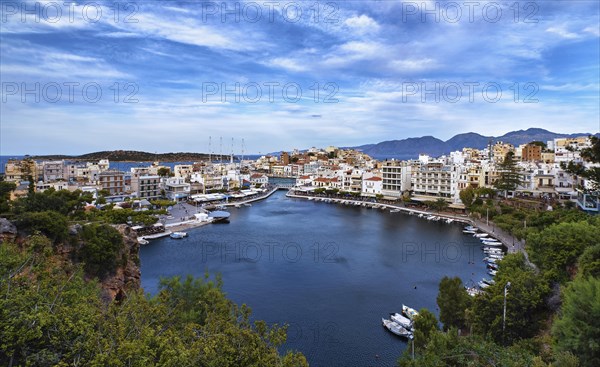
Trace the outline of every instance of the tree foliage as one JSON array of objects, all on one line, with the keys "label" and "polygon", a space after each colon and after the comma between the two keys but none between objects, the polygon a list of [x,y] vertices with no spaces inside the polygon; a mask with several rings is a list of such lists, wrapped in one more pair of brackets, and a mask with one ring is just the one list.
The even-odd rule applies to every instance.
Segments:
[{"label": "tree foliage", "polygon": [[444,325],[444,330],[447,330],[452,327],[459,329],[464,328],[466,320],[465,313],[470,304],[471,299],[464,287],[461,279],[457,277],[452,278],[444,277],[439,284],[439,290],[437,298],[437,303],[440,310],[440,320]]},{"label": "tree foliage", "polygon": [[[495,279],[495,283],[486,289],[483,295],[475,297],[473,304],[470,321],[475,332],[499,343],[511,344],[521,339],[531,338],[536,335],[547,315],[545,300],[550,293],[550,289],[544,278],[536,274],[536,272],[526,264],[524,256],[520,254],[508,254],[499,264],[499,269]],[[506,324],[505,332],[503,334],[503,321],[504,287],[508,282],[512,283],[507,293]]]},{"label": "tree foliage", "polygon": [[99,284],[94,281],[86,281],[81,268],[61,261],[54,255],[49,241],[40,236],[33,236],[24,250],[10,243],[3,243],[0,248],[0,366],[88,366],[93,367],[114,366],[118,367],[133,366],[147,367],[158,366],[178,367],[185,366],[236,367],[240,366],[273,367],[304,367],[308,365],[303,355],[291,351],[280,357],[278,349],[285,341],[285,326],[268,326],[262,322],[250,322],[250,308],[237,306],[225,298],[218,281],[213,282],[207,278],[196,280],[189,278],[182,281],[178,278],[162,280],[158,296],[148,297],[140,291],[131,291],[122,302],[105,305],[101,300]]},{"label": "tree foliage", "polygon": [[499,177],[494,184],[495,188],[500,191],[514,191],[517,187],[523,183],[523,177],[521,172],[518,166],[513,152],[508,152],[505,157],[502,163],[499,164],[498,169]]},{"label": "tree foliage", "polygon": [[571,352],[579,357],[582,366],[600,366],[600,278],[589,278],[579,278],[573,281],[564,291],[564,302],[559,316],[552,328],[552,333],[555,339],[555,347],[561,352]]},{"label": "tree foliage", "polygon": [[538,233],[529,234],[527,243],[531,258],[540,268],[549,280],[563,282],[569,279],[569,273],[574,273],[577,260],[582,254],[587,247],[598,244],[600,237],[600,224],[596,221],[579,221],[581,222],[561,223],[552,225]]}]

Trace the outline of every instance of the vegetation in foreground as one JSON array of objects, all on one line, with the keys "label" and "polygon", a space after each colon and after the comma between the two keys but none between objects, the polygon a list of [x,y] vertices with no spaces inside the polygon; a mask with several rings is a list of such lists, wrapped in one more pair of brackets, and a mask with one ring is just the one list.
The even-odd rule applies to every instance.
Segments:
[{"label": "vegetation in foreground", "polygon": [[303,354],[290,352],[280,355],[277,349],[286,341],[286,326],[250,321],[250,307],[236,305],[227,299],[221,288],[221,279],[207,276],[201,279],[179,278],[162,279],[158,295],[150,297],[137,287],[128,287],[126,297],[107,303],[101,293],[102,280],[114,273],[127,259],[123,257],[124,238],[111,224],[131,221],[153,223],[156,219],[153,212],[105,211],[85,208],[92,198],[78,191],[74,192],[48,190],[42,193],[33,193],[12,203],[7,199],[15,186],[0,181],[0,215],[11,219],[18,227],[19,235],[13,238],[7,237],[0,245],[0,366],[214,366],[299,367],[308,365]]}]

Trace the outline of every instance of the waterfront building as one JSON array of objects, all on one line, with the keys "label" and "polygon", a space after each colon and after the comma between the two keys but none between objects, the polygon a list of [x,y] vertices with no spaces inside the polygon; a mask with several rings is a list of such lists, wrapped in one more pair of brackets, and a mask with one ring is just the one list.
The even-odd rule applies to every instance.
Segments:
[{"label": "waterfront building", "polygon": [[123,193],[125,191],[124,182],[124,172],[116,170],[107,170],[98,174],[98,182],[101,189],[109,192],[111,196]]},{"label": "waterfront building", "polygon": [[362,196],[374,197],[378,195],[382,194],[383,184],[383,178],[376,176],[371,176],[373,177],[366,178],[362,180],[362,185],[361,192]]},{"label": "waterfront building", "polygon": [[438,198],[443,198],[450,202],[460,202],[458,195],[458,183],[459,177],[457,167],[450,165],[445,165],[441,162],[432,162],[421,165],[417,170],[413,171],[412,179],[414,199],[423,201],[426,200],[434,200]]},{"label": "waterfront building", "polygon": [[177,201],[181,201],[186,199],[190,194],[190,184],[186,182],[183,178],[177,177],[169,177],[163,179],[164,184],[165,196],[170,200]]},{"label": "waterfront building", "polygon": [[132,176],[132,191],[136,192],[138,197],[149,200],[157,199],[161,196],[160,179],[159,175],[145,175],[141,176]]},{"label": "waterfront building", "polygon": [[382,162],[381,168],[382,176],[382,188],[381,193],[385,196],[396,199],[401,197],[406,192],[411,191],[412,187],[412,183],[411,179],[412,173],[412,167],[410,162],[406,162],[394,160]]}]

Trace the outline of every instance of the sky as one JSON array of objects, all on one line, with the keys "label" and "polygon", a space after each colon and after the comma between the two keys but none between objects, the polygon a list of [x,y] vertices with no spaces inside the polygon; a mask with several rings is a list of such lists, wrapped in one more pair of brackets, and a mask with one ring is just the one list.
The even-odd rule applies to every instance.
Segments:
[{"label": "sky", "polygon": [[118,149],[158,152],[183,151],[229,153],[241,153],[243,138],[246,153],[255,154],[315,146],[354,146],[388,140],[431,135],[445,140],[459,133],[470,132],[496,136],[515,130],[537,127],[560,133],[600,132],[600,2],[596,1],[389,1],[149,1],[0,1],[0,154],[73,154]]}]

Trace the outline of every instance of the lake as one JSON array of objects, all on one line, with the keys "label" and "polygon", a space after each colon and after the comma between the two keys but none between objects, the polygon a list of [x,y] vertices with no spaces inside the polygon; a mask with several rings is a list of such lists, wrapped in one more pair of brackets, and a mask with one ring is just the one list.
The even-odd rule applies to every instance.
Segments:
[{"label": "lake", "polygon": [[187,238],[180,240],[162,238],[140,248],[142,285],[146,292],[156,293],[160,277],[191,274],[200,278],[206,271],[222,274],[224,290],[230,299],[239,304],[245,303],[253,309],[253,317],[270,323],[289,323],[288,342],[282,349],[293,349],[303,352],[312,366],[394,366],[397,359],[407,347],[407,342],[382,328],[381,317],[389,318],[389,312],[401,312],[402,303],[417,309],[425,307],[438,314],[436,302],[439,281],[445,276],[458,276],[467,284],[478,281],[487,276],[479,241],[471,236],[462,233],[462,225],[457,223],[433,222],[403,213],[287,198],[284,191],[279,191],[265,201],[253,203],[251,207],[231,208],[230,224],[215,224],[189,230]]}]

